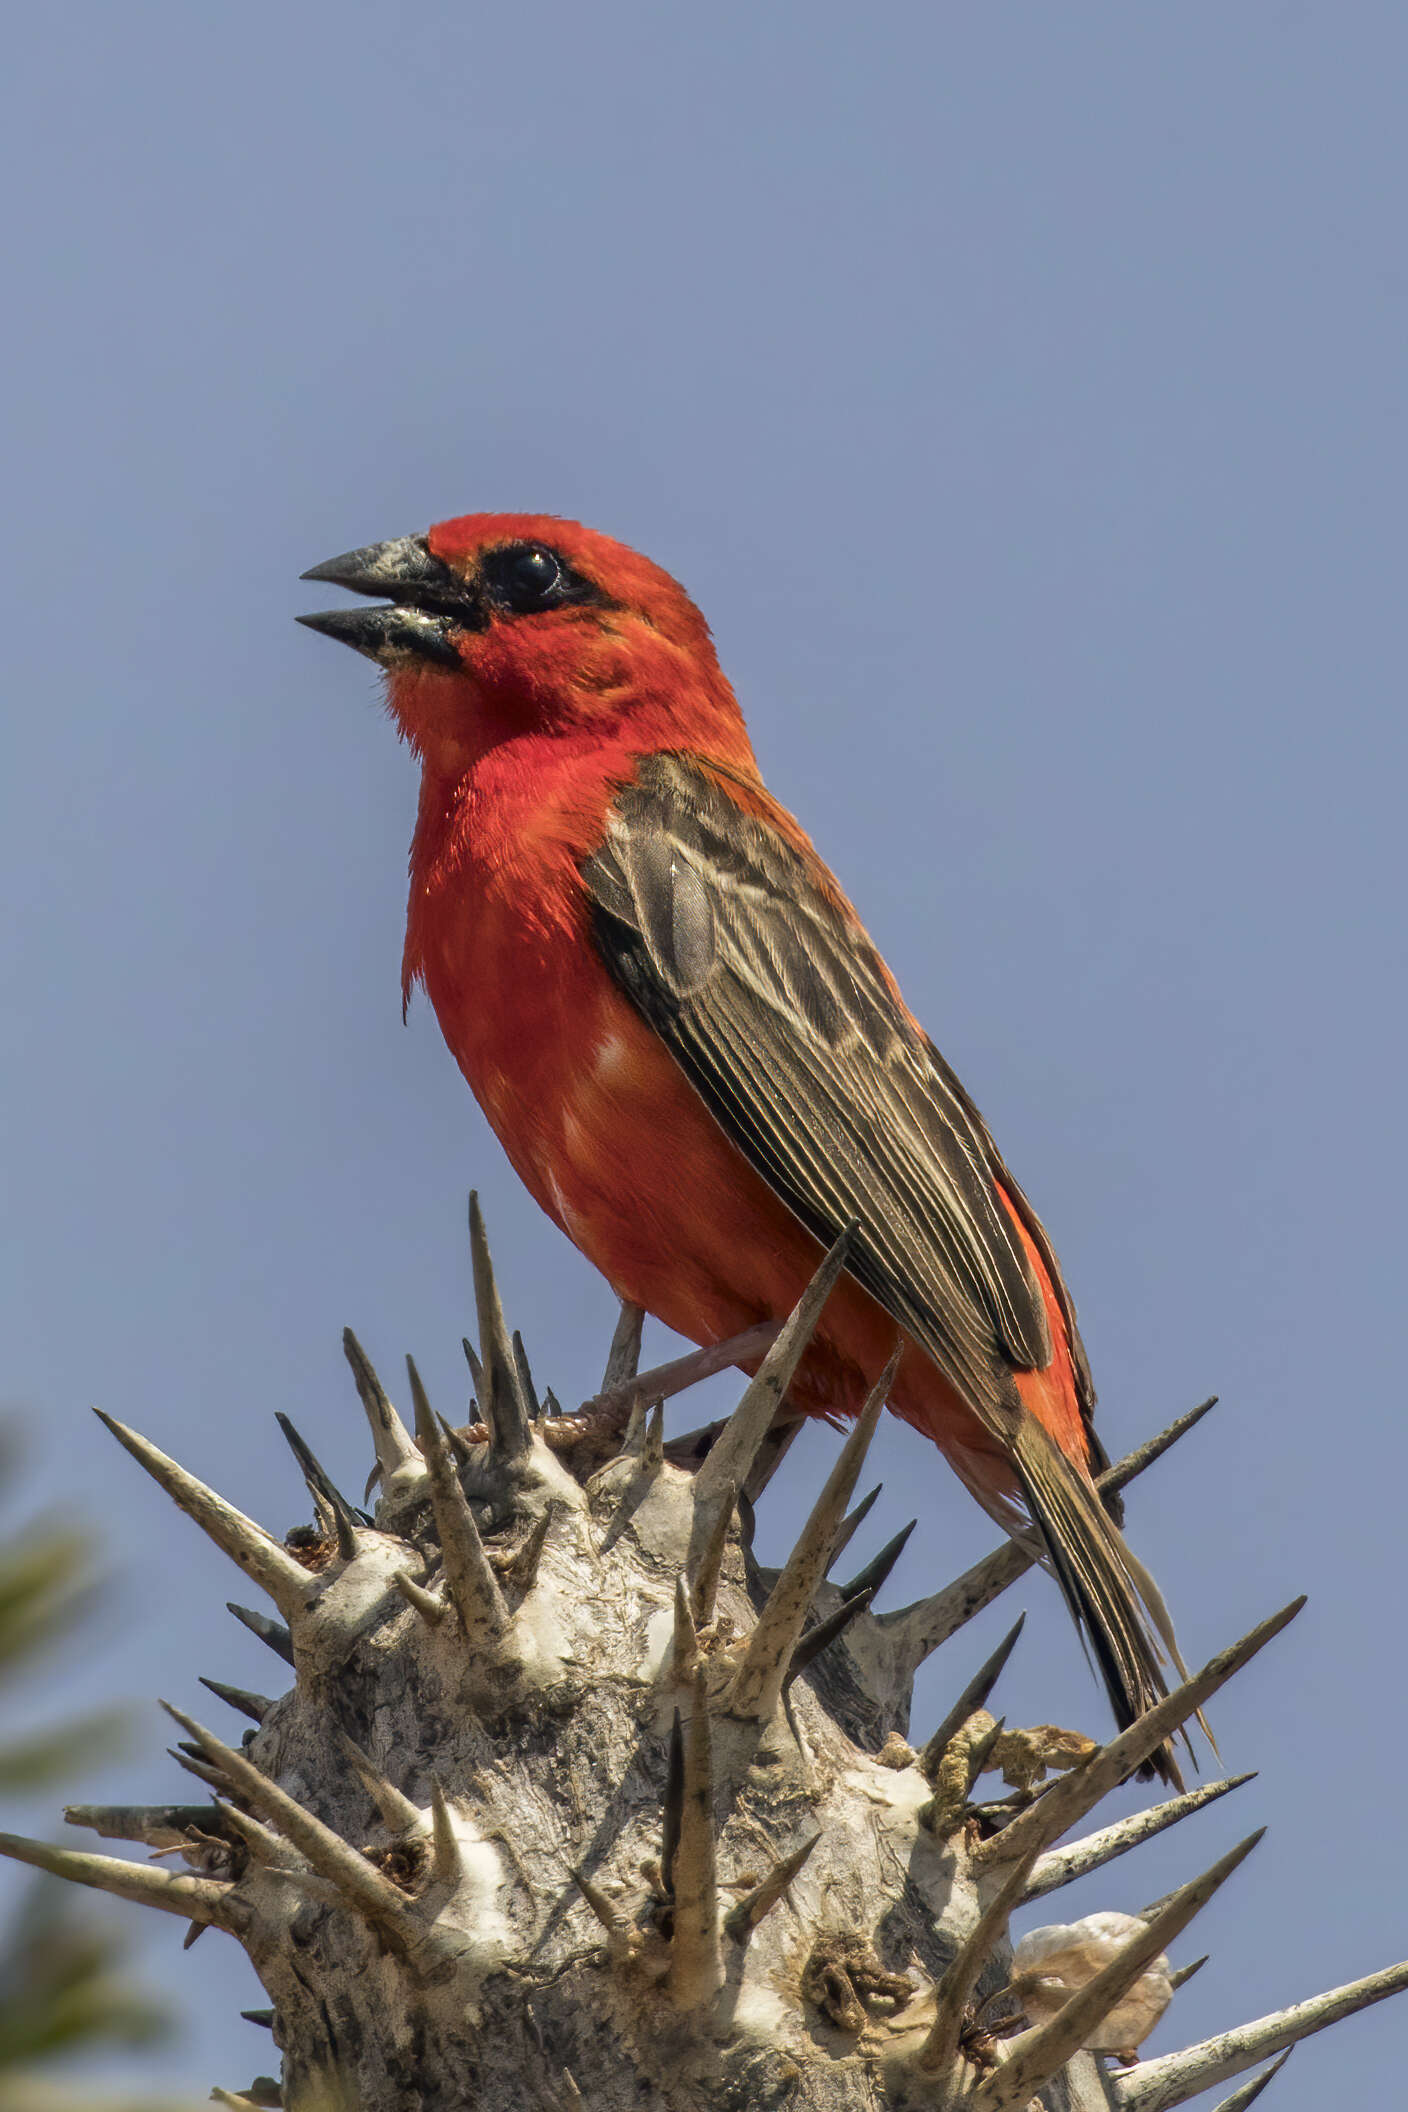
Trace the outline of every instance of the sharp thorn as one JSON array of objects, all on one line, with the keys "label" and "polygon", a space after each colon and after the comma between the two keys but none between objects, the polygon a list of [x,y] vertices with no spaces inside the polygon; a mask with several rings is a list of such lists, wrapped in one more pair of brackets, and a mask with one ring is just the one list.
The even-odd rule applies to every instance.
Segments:
[{"label": "sharp thorn", "polygon": [[1255,1778],[1254,1771],[1209,1784],[1124,1819],[1087,1837],[1041,1856],[1034,1869],[1026,1900],[1037,1899],[1113,1860],[1205,1806]]},{"label": "sharp thorn", "polygon": [[[581,1404],[578,1416],[603,1429],[622,1428],[636,1399],[668,1399],[708,1377],[762,1355],[776,1340],[780,1329],[774,1321],[758,1323],[725,1340],[699,1349],[651,1368],[609,1392],[597,1394]],[[687,1438],[673,1442],[688,1445]]]},{"label": "sharp thorn", "polygon": [[270,2008],[243,2010],[239,2013],[242,2019],[252,2024],[272,2031],[275,2019],[275,2009]]},{"label": "sharp thorn", "polygon": [[505,1581],[520,1593],[526,1595],[533,1587],[536,1581],[546,1540],[559,1505],[551,1500],[543,1509],[528,1535],[515,1553],[505,1575]]},{"label": "sharp thorn", "polygon": [[1006,1717],[995,1719],[987,1730],[974,1739],[967,1756],[967,1789],[969,1794],[987,1768],[997,1745],[1006,1727]]},{"label": "sharp thorn", "polygon": [[803,1634],[794,1651],[787,1672],[785,1684],[789,1686],[833,1642],[845,1631],[856,1617],[869,1609],[873,1596],[872,1591],[865,1591],[853,1598],[845,1599],[832,1613]]},{"label": "sharp thorn", "polygon": [[794,1417],[786,1422],[781,1419],[788,1405],[784,1399],[781,1411],[765,1435],[742,1486],[741,1497],[751,1505],[756,1505],[776,1474],[804,1426],[806,1417]]},{"label": "sharp thorn", "polygon": [[350,1844],[279,1787],[243,1754],[226,1746],[196,1721],[163,1701],[164,1708],[263,1819],[276,1826],[286,1841],[305,1858],[312,1871],[334,1885],[348,1906],[381,1925],[404,1942],[417,1929],[403,1894]]},{"label": "sharp thorn", "polygon": [[138,1434],[99,1409],[94,1413],[121,1445],[228,1556],[272,1598],[286,1620],[306,1607],[315,1587],[313,1578],[277,1540]]},{"label": "sharp thorn", "polygon": [[1175,1992],[1190,1981],[1209,1962],[1211,1954],[1205,1954],[1186,1966],[1173,1970],[1170,1974],[1170,1984]]},{"label": "sharp thorn", "polygon": [[722,1981],[714,1820],[710,1717],[702,1674],[696,1676],[691,1717],[684,1736],[682,1810],[672,1867],[673,1915],[668,1989],[678,2005],[691,2009],[714,1997]]},{"label": "sharp thorn", "polygon": [[1287,2049],[1266,2069],[1230,2094],[1213,2108],[1213,2112],[1247,2112],[1286,2065],[1294,2048]]},{"label": "sharp thorn", "polygon": [[894,1677],[903,1686],[930,1654],[1032,1567],[1033,1557],[1011,1540],[987,1556],[937,1593],[876,1617],[896,1663]]},{"label": "sharp thorn", "polygon": [[882,1483],[876,1485],[843,1519],[833,1542],[827,1567],[828,1575],[877,1501],[883,1487]]},{"label": "sharp thorn", "polygon": [[394,1587],[407,1603],[431,1626],[438,1625],[443,1620],[447,1609],[444,1601],[422,1587],[405,1572],[397,1572],[391,1580]]},{"label": "sharp thorn", "polygon": [[886,1544],[872,1560],[847,1584],[841,1587],[844,1597],[852,1597],[867,1590],[876,1596],[889,1577],[904,1551],[917,1525],[917,1520],[912,1520]]},{"label": "sharp thorn", "polygon": [[621,1456],[639,1459],[643,1450],[648,1410],[645,1398],[639,1395],[633,1402],[621,1440]]},{"label": "sharp thorn", "polygon": [[545,1419],[552,1420],[559,1418],[563,1413],[561,1405],[550,1385],[545,1391],[543,1398],[543,1414]]},{"label": "sharp thorn", "polygon": [[533,1380],[529,1358],[519,1330],[514,1330],[512,1337],[512,1351],[521,1394],[531,1420],[536,1421],[541,1418],[542,1410]]},{"label": "sharp thorn", "polygon": [[663,1401],[657,1401],[649,1411],[641,1452],[640,1464],[642,1473],[652,1477],[659,1472],[664,1462],[664,1445],[663,1434],[664,1406]]},{"label": "sharp thorn", "polygon": [[470,1193],[469,1224],[474,1287],[485,1388],[479,1396],[480,1411],[490,1431],[490,1457],[503,1462],[524,1457],[532,1447],[532,1433],[527,1402],[524,1396],[499,1296],[477,1193]]},{"label": "sharp thorn", "polygon": [[229,1785],[220,1770],[201,1761],[192,1758],[175,1747],[168,1747],[167,1752],[180,1768],[194,1778],[200,1780],[217,1793],[227,1792]]},{"label": "sharp thorn", "polygon": [[684,1745],[682,1716],[679,1708],[674,1708],[668,1752],[662,1819],[662,1845],[660,1865],[663,1891],[672,1898],[674,1889],[673,1869],[680,1833],[684,1795]]},{"label": "sharp thorn", "polygon": [[[737,1497],[736,1490],[731,1500],[718,1502],[708,1532],[698,1550],[697,1559],[691,1559],[689,1567],[692,1613],[698,1627],[707,1626],[713,1617],[724,1553],[732,1526]],[[697,1525],[699,1515],[697,1505],[693,1516]]]},{"label": "sharp thorn", "polygon": [[979,2084],[972,2097],[973,2112],[1020,2112],[1081,2047],[1147,1969],[1210,1900],[1263,1837],[1259,1830],[1217,1861],[1206,1873],[1176,1891],[1162,1911],[1119,1948],[1114,1958],[1070,1998],[1055,2016],[1009,2040],[1008,2058]]},{"label": "sharp thorn", "polygon": [[[942,1590],[921,1601],[878,1617],[898,1660],[895,1677],[913,1673],[933,1651],[1033,1567],[1034,1556],[1011,1540],[987,1555]],[[1215,1397],[1176,1420],[1168,1429],[1138,1448],[1097,1477],[1097,1487],[1104,1493],[1116,1493],[1154,1463],[1176,1440],[1194,1427],[1215,1403]]]},{"label": "sharp thorn", "polygon": [[138,1807],[73,1805],[64,1807],[65,1823],[94,1831],[101,1837],[134,1841],[156,1849],[179,1847],[187,1840],[191,1827],[211,1831],[215,1813],[211,1804]]},{"label": "sharp thorn", "polygon": [[462,1855],[450,1803],[438,1777],[432,1776],[430,1784],[432,1817],[433,1877],[437,1882],[452,1886],[460,1883],[463,1873]]},{"label": "sharp thorn", "polygon": [[234,1886],[223,1882],[159,1869],[147,1864],[67,1849],[7,1833],[0,1833],[0,1855],[73,1882],[195,1921],[213,1924],[241,1934],[248,1924],[248,1910],[233,1899]]},{"label": "sharp thorn", "polygon": [[1338,2021],[1408,1988],[1408,1962],[1403,1962],[1184,2049],[1145,2061],[1114,2082],[1113,2093],[1120,2112],[1168,2112],[1205,2090],[1231,2080],[1262,2059],[1286,2049]]},{"label": "sharp thorn", "polygon": [[229,1706],[261,1725],[274,1702],[268,1697],[201,1676],[200,1683]]},{"label": "sharp thorn", "polygon": [[228,1611],[252,1633],[271,1648],[290,1666],[294,1666],[294,1654],[291,1633],[287,1626],[255,1610],[242,1607],[232,1602],[226,1602]]},{"label": "sharp thorn", "polygon": [[477,1352],[468,1337],[462,1337],[462,1347],[470,1372],[474,1395],[473,1406],[484,1398],[485,1391],[483,1367]]},{"label": "sharp thorn", "polygon": [[793,1311],[780,1330],[720,1436],[699,1469],[694,1485],[694,1511],[701,1538],[706,1538],[714,1509],[726,1501],[731,1507],[779,1407],[834,1288],[846,1266],[857,1228],[853,1223],[845,1228],[823,1259]]},{"label": "sharp thorn", "polygon": [[1159,1460],[1175,1443],[1194,1428],[1218,1404],[1218,1396],[1212,1396],[1178,1418],[1163,1431],[1145,1442],[1107,1469],[1098,1477],[1096,1486],[1102,1493],[1117,1493]]},{"label": "sharp thorn", "polygon": [[363,1788],[373,1801],[384,1823],[395,1833],[425,1832],[425,1822],[420,1808],[403,1792],[394,1786],[359,1744],[347,1733],[338,1728],[337,1741]]},{"label": "sharp thorn", "polygon": [[622,1299],[606,1362],[601,1387],[603,1393],[610,1392],[634,1379],[638,1372],[644,1320],[644,1309],[628,1300]]},{"label": "sharp thorn", "polygon": [[686,1578],[681,1574],[676,1580],[671,1669],[672,1682],[677,1685],[689,1684],[693,1680],[698,1660],[697,1634],[690,1604],[690,1595]]},{"label": "sharp thorn", "polygon": [[898,1346],[846,1441],[759,1616],[730,1689],[727,1706],[732,1714],[759,1720],[770,1716],[780,1701],[789,1667],[826,1566],[835,1534],[849,1502],[898,1368],[900,1352]]},{"label": "sharp thorn", "polygon": [[1005,1939],[1010,1916],[1018,1903],[1035,1851],[1007,1874],[960,1947],[935,1989],[935,2017],[925,2040],[915,2056],[915,2069],[925,2077],[948,2077],[958,2061],[962,2030],[981,1972],[995,1948]]},{"label": "sharp thorn", "polygon": [[1303,1596],[1260,1624],[1239,1641],[1213,1657],[1203,1669],[1141,1715],[1135,1723],[1069,1773],[1054,1782],[1038,1800],[977,1851],[978,1861],[1000,1860],[1024,1852],[1033,1842],[1043,1849],[1051,1847],[1057,1839],[1148,1759],[1173,1733],[1298,1614],[1305,1602]]},{"label": "sharp thorn", "polygon": [[351,1328],[343,1331],[343,1346],[369,1426],[384,1486],[401,1467],[419,1463],[419,1456],[409,1432],[381,1385],[369,1358]]},{"label": "sharp thorn", "polygon": [[767,1877],[741,1898],[725,1917],[725,1929],[736,1941],[744,1941],[780,1899],[806,1863],[822,1838],[822,1831],[818,1830],[789,1855],[777,1863]]},{"label": "sharp thorn", "polygon": [[356,1528],[359,1521],[350,1504],[332,1482],[288,1416],[276,1410],[275,1419],[293,1454],[315,1503],[320,1500],[331,1515],[336,1532],[339,1558],[345,1562],[355,1559],[357,1551]]},{"label": "sharp thorn", "polygon": [[466,1473],[477,1464],[472,1443],[467,1432],[451,1425],[446,1417],[437,1413],[435,1419],[438,1426],[462,1475]]},{"label": "sharp thorn", "polygon": [[608,1895],[580,1870],[573,1870],[573,1881],[585,1902],[606,1933],[609,1955],[616,1961],[624,1960],[635,1947],[636,1933],[630,1921],[622,1914]]},{"label": "sharp thorn", "polygon": [[919,1764],[926,1777],[933,1782],[944,1753],[953,1737],[973,1713],[984,1707],[1022,1632],[1025,1620],[1024,1612],[965,1688],[920,1753]]},{"label": "sharp thorn", "polygon": [[306,1874],[308,1865],[304,1857],[276,1832],[226,1799],[221,1798],[216,1807],[230,1831],[245,1843],[253,1860],[262,1867],[286,1873]]},{"label": "sharp thorn", "polygon": [[501,1590],[490,1566],[465,1492],[453,1465],[412,1358],[406,1358],[416,1420],[416,1436],[428,1470],[431,1500],[442,1554],[446,1594],[454,1606],[468,1639],[477,1645],[500,1651],[509,1634],[510,1616]]}]

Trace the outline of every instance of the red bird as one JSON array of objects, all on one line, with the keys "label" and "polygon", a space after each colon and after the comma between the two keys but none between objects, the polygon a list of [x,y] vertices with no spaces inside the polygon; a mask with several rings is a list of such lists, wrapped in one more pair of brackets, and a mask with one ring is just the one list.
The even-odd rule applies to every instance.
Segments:
[{"label": "red bird", "polygon": [[423,981],[450,1049],[521,1178],[542,1207],[622,1295],[702,1345],[787,1313],[842,1225],[859,1221],[851,1261],[789,1393],[809,1413],[853,1415],[889,1358],[898,1324],[905,1347],[889,1405],[935,1442],[977,1499],[1008,1531],[1034,1539],[1092,1645],[1119,1720],[1126,1724],[1165,1689],[1151,1624],[1174,1650],[1158,1591],[1127,1549],[1091,1482],[1104,1457],[1092,1432],[1093,1386],[1052,1244],[965,1091],[910,1012],[856,914],[796,821],[769,795],[704,619],[678,583],[642,555],[579,524],[544,516],[479,514],[345,554],[303,575],[385,600],[300,619],[384,666],[391,712],[422,764],[402,987]]}]

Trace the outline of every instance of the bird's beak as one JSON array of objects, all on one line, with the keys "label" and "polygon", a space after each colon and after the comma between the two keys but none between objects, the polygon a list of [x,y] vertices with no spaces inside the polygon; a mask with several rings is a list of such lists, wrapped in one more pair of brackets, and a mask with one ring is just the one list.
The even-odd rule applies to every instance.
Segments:
[{"label": "bird's beak", "polygon": [[349,551],[303,573],[302,579],[334,584],[357,593],[384,598],[390,605],[367,608],[350,607],[300,616],[297,621],[384,663],[413,657],[459,668],[462,664],[454,642],[454,631],[483,630],[488,620],[476,586],[431,553],[424,536],[407,536]]}]

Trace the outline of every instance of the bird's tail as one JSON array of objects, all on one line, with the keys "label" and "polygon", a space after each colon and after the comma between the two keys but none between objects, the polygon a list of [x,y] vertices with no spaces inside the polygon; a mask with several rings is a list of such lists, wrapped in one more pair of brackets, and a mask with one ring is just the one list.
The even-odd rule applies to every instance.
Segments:
[{"label": "bird's tail", "polygon": [[[1088,1476],[1070,1459],[1033,1414],[1023,1415],[1012,1456],[1030,1517],[1048,1563],[1087,1642],[1121,1729],[1169,1692],[1164,1669],[1169,1660],[1184,1679],[1186,1672],[1163,1599],[1152,1578],[1131,1552]],[[1170,1742],[1163,1744],[1140,1774],[1156,1773],[1179,1788],[1183,1782]]]}]

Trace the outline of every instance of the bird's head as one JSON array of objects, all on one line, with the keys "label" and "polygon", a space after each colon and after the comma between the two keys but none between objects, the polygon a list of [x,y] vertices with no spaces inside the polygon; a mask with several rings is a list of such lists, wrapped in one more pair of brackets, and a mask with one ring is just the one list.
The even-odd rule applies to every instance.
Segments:
[{"label": "bird's head", "polygon": [[347,607],[298,619],[377,661],[387,672],[389,705],[404,734],[434,770],[453,774],[499,743],[519,735],[626,735],[653,746],[657,721],[724,753],[746,739],[732,694],[718,667],[707,625],[688,595],[666,571],[627,546],[574,522],[538,514],[473,514],[442,522],[429,531],[359,548],[312,568],[302,576],[377,598],[378,605]]}]

